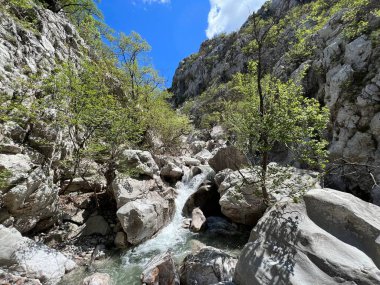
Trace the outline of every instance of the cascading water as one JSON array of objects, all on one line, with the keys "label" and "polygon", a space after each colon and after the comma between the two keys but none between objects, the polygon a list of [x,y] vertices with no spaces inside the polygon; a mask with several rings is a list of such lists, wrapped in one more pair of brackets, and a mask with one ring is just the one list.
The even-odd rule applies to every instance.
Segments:
[{"label": "cascading water", "polygon": [[207,171],[194,177],[189,181],[186,175],[177,189],[178,193],[176,200],[176,210],[173,219],[170,224],[161,230],[156,236],[127,252],[122,258],[122,262],[126,270],[134,269],[137,272],[139,267],[141,272],[144,266],[151,258],[157,254],[170,250],[174,253],[174,257],[180,258],[187,252],[186,244],[192,234],[188,231],[190,230],[182,228],[183,222],[182,210],[189,196],[197,190],[200,185],[205,179],[210,172]]},{"label": "cascading water", "polygon": [[[150,259],[157,254],[171,250],[175,259],[180,262],[182,258],[191,252],[191,241],[195,239],[199,240],[207,245],[213,246],[224,250],[229,253],[237,256],[240,250],[245,243],[248,237],[224,238],[220,236],[209,236],[206,234],[197,235],[182,227],[183,223],[182,209],[190,195],[195,192],[210,173],[211,168],[201,166],[203,173],[195,176],[191,180],[187,173],[177,187],[176,210],[172,221],[153,238],[135,247],[124,252],[121,256],[117,255],[102,261],[97,261],[95,268],[97,272],[103,273],[107,273],[111,276],[113,285],[141,285],[140,276],[145,266]],[[90,272],[86,272],[83,267],[64,277],[59,285],[75,285],[80,284],[83,278],[91,274]]]}]

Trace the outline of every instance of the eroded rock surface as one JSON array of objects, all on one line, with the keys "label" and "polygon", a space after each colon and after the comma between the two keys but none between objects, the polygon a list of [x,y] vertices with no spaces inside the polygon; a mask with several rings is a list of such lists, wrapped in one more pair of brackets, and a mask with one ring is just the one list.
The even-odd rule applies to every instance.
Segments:
[{"label": "eroded rock surface", "polygon": [[380,208],[376,206],[363,201],[349,194],[329,189],[316,189],[308,192],[301,203],[295,203],[290,200],[278,203],[261,219],[251,232],[250,240],[241,253],[236,269],[235,280],[237,284],[247,285],[284,284],[366,284],[371,285],[380,283],[379,256],[380,245],[378,241],[380,234]]}]

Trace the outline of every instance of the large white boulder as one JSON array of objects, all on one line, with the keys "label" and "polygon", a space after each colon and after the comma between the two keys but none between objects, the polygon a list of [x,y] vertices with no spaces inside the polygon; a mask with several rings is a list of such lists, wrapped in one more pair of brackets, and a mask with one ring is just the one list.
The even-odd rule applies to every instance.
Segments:
[{"label": "large white boulder", "polygon": [[174,213],[175,204],[174,200],[175,196],[175,190],[165,184],[159,177],[155,176],[154,179],[139,180],[120,175],[114,180],[113,188],[118,207],[117,216],[127,236],[128,243],[137,244],[146,240],[154,235],[163,227],[169,223]]},{"label": "large white boulder", "polygon": [[300,203],[295,203],[291,200],[280,202],[264,215],[252,231],[249,241],[241,253],[235,272],[235,282],[242,285],[291,284],[360,284],[367,285],[380,284],[380,240],[380,208],[376,206],[363,201],[349,194],[329,189],[316,189],[308,192]]},{"label": "large white boulder", "polygon": [[37,244],[33,241],[22,236],[17,230],[4,227],[5,226],[0,225],[0,266],[8,269],[14,274],[25,276],[31,278],[39,279],[44,284],[50,285],[53,284],[57,284],[63,275],[67,272],[71,270],[76,266],[75,262],[69,259],[62,254],[44,245]]}]

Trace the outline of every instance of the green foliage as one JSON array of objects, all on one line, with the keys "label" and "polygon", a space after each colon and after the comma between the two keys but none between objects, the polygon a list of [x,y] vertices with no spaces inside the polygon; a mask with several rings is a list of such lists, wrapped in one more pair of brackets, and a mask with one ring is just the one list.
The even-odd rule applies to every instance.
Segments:
[{"label": "green foliage", "polygon": [[[250,159],[253,163],[267,155],[278,144],[286,146],[294,154],[295,158],[305,162],[310,166],[324,169],[327,156],[326,146],[328,142],[322,137],[329,118],[329,113],[327,107],[321,107],[317,100],[304,97],[300,85],[291,80],[283,82],[268,74],[261,79],[262,99],[258,88],[257,75],[257,62],[250,62],[248,74],[238,74],[233,78],[234,91],[241,95],[243,99],[235,102],[226,102],[226,126],[237,139],[236,144]],[[265,169],[262,173],[262,183],[266,182],[267,163],[261,166]]]},{"label": "green foliage", "polygon": [[370,4],[369,0],[340,0],[336,1],[324,0],[311,1],[313,2],[295,8],[286,16],[285,21],[291,25],[295,31],[295,41],[287,54],[288,58],[302,61],[314,54],[316,47],[313,42],[313,36],[326,25],[331,18],[339,13],[342,13],[341,19],[345,27],[343,33],[347,39],[352,39],[363,33],[367,32],[368,24],[366,7]]},{"label": "green foliage", "polygon": [[0,189],[4,189],[8,187],[9,185],[9,181],[8,181],[12,174],[9,170],[5,169],[0,169]]}]

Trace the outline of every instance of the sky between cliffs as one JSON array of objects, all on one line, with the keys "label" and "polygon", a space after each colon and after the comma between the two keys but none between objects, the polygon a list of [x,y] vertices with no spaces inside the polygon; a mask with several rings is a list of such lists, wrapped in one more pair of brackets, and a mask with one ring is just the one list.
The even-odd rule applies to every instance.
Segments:
[{"label": "sky between cliffs", "polygon": [[263,0],[102,0],[99,7],[104,13],[106,23],[117,31],[122,31],[128,35],[132,30],[140,33],[149,43],[152,47],[152,51],[150,55],[154,66],[166,80],[166,85],[170,86],[175,70],[182,59],[193,53],[197,52],[201,43],[208,38],[211,38],[221,33],[229,33],[238,30],[252,12],[257,10],[265,1]]}]

